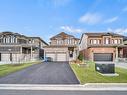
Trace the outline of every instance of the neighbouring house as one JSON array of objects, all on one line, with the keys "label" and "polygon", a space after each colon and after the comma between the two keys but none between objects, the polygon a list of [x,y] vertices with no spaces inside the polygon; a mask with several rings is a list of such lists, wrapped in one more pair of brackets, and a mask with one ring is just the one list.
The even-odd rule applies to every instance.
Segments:
[{"label": "neighbouring house", "polygon": [[124,46],[123,40],[123,36],[118,34],[112,33],[84,33],[84,35],[83,33],[79,44],[79,48],[80,54],[82,54],[83,55],[85,60],[100,61],[115,61],[119,58],[122,58],[126,56],[123,53],[123,48],[127,46],[125,44]]},{"label": "neighbouring house", "polygon": [[49,46],[45,46],[44,48],[45,54],[46,59],[48,57],[50,57],[52,61],[69,61],[76,60],[76,59],[78,55],[78,49],[79,39],[74,37],[74,36],[66,34],[67,33],[62,32],[58,34],[57,35],[52,37],[53,38],[50,38],[51,41]]},{"label": "neighbouring house", "polygon": [[43,59],[44,57],[44,52],[43,47],[49,45],[46,42],[39,37],[28,37],[17,33],[9,32],[1,32],[0,35],[0,62],[1,64],[4,63],[2,64],[7,63],[17,63],[33,60],[38,60],[39,58]]},{"label": "neighbouring house", "polygon": [[123,58],[127,58],[127,41],[127,37],[124,36],[124,40],[123,41],[125,46],[126,44],[126,46],[123,47]]}]

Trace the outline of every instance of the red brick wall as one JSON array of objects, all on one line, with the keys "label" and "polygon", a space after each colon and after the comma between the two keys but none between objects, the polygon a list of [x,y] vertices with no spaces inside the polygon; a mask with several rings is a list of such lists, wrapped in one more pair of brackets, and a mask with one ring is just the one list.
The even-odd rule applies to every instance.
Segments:
[{"label": "red brick wall", "polygon": [[80,50],[80,54],[83,54],[85,60],[89,60],[89,49],[85,49],[81,51]]},{"label": "red brick wall", "polygon": [[115,50],[117,49],[113,48],[109,48],[104,47],[100,48],[90,48],[91,50],[91,55],[90,53],[91,59],[92,61],[93,59],[93,53],[113,53],[113,60],[115,60]]},{"label": "red brick wall", "polygon": [[102,47],[98,48],[100,47],[94,48],[95,47],[87,49],[81,51],[80,53],[83,53],[85,59],[88,60],[92,60],[93,62],[93,53],[113,53],[113,60],[115,60],[115,51],[116,49],[111,47],[111,48]]},{"label": "red brick wall", "polygon": [[126,58],[127,58],[127,47],[124,47],[123,50],[123,57]]}]

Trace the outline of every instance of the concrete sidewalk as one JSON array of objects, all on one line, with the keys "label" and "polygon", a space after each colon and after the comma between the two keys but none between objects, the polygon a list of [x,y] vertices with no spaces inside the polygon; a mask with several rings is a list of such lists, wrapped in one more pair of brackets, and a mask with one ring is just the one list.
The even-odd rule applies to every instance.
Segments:
[{"label": "concrete sidewalk", "polygon": [[120,63],[115,63],[115,66],[118,67],[122,68],[127,69],[127,63],[120,62],[122,63],[118,62]]},{"label": "concrete sidewalk", "polygon": [[33,85],[29,84],[0,84],[0,90],[60,90],[75,91],[73,90],[78,91],[106,91],[104,90],[111,91],[127,91],[127,83],[86,83],[88,84],[80,85],[45,85],[31,84]]}]

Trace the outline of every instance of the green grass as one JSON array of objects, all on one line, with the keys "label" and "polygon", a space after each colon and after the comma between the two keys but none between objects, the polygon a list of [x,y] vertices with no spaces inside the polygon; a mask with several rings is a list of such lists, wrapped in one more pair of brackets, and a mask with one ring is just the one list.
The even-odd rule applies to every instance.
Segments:
[{"label": "green grass", "polygon": [[29,63],[16,64],[10,64],[0,65],[0,77],[2,77],[14,72],[21,70],[34,64],[40,63],[38,62],[27,62]]},{"label": "green grass", "polygon": [[84,67],[82,67],[76,64],[71,64],[71,66],[74,72],[80,81],[81,84],[90,83],[127,83],[127,70],[125,69],[119,68],[115,68],[116,73],[120,74],[118,75],[120,76],[113,76],[115,77],[111,76],[110,77],[108,76],[103,76],[97,72],[95,70],[95,64],[90,62],[89,61],[88,66]]}]

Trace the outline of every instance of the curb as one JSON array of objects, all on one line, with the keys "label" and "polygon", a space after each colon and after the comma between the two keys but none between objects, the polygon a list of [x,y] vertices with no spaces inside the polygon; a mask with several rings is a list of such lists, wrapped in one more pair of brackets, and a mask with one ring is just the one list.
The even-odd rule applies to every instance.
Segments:
[{"label": "curb", "polygon": [[63,91],[127,91],[127,83],[119,83],[121,84],[117,83],[88,83],[84,85],[47,85],[31,84],[0,84],[0,90],[48,90]]}]

